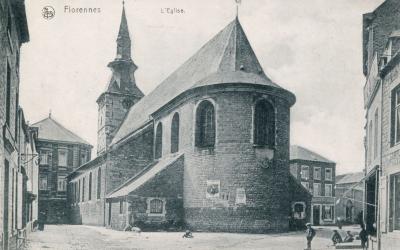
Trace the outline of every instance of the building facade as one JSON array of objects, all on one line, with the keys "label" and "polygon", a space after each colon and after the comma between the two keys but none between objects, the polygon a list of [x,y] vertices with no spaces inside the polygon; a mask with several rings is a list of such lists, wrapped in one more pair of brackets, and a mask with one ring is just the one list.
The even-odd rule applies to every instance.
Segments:
[{"label": "building facade", "polygon": [[400,131],[398,105],[400,101],[399,75],[400,21],[400,2],[393,0],[387,0],[372,12],[363,15],[363,50],[364,54],[363,67],[366,80],[364,88],[364,100],[366,113],[365,134],[365,149],[366,159],[365,168],[366,172],[364,218],[367,229],[373,237],[370,243],[373,249],[397,249],[398,245],[400,225],[400,213],[399,204],[400,195],[398,182],[400,170],[399,161],[400,157],[399,138]]},{"label": "building facade", "polygon": [[37,151],[39,154],[39,212],[42,220],[49,224],[68,223],[67,191],[67,175],[76,169],[81,165],[89,161],[91,157],[91,152],[92,146],[87,142],[63,126],[52,118],[50,113],[48,118],[42,120],[32,125],[33,127],[37,127],[39,134],[37,144]]},{"label": "building facade", "polygon": [[335,170],[336,164],[322,156],[303,147],[295,145],[290,147],[290,172],[295,178],[301,182],[302,186],[312,194],[311,215],[311,223],[314,225],[325,225],[334,224],[336,220],[335,211]]},{"label": "building facade", "polygon": [[335,193],[336,201],[335,206],[336,218],[340,218],[344,222],[350,224],[359,224],[363,223],[364,191],[364,181],[365,172],[356,172],[358,173],[353,173],[338,175],[336,177]]},{"label": "building facade", "polygon": [[[124,8],[117,43],[117,57],[110,65],[112,76],[106,91],[99,97],[99,141],[105,142],[99,148],[97,157],[69,175],[70,215],[74,223],[100,225],[122,230],[128,226],[136,225],[144,229],[185,227],[196,230],[240,232],[258,232],[285,231],[289,229],[288,215],[295,213],[296,220],[307,220],[307,207],[311,198],[298,182],[292,181],[289,171],[289,141],[290,107],[295,103],[295,96],[270,80],[263,72],[237,17],[181,66],[145,97],[137,87],[132,74],[136,68],[131,59],[130,39]],[[123,116],[123,120],[109,121],[110,126],[103,125],[110,118]],[[119,115],[105,117],[106,112]]]},{"label": "building facade", "polygon": [[0,145],[0,234],[1,232],[0,245],[0,249],[13,249],[17,248],[17,235],[24,229],[22,226],[22,209],[24,205],[21,198],[24,193],[23,187],[24,171],[21,165],[20,149],[23,147],[23,141],[19,140],[20,127],[19,102],[19,72],[20,50],[22,44],[29,41],[29,35],[25,11],[24,0],[11,1],[7,0],[1,0],[0,3],[0,124],[1,128]]}]

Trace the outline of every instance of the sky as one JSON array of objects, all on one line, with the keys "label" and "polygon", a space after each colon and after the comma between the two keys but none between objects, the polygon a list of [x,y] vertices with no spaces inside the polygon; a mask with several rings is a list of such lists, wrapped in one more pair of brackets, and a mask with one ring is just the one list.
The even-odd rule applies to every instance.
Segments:
[{"label": "sky", "polygon": [[[291,110],[291,144],[300,145],[312,150],[337,163],[337,174],[360,171],[364,168],[364,150],[363,145],[365,114],[362,89],[366,81],[362,71],[362,14],[373,11],[384,0],[250,0],[242,0],[239,9],[239,19],[250,42],[265,72],[272,80],[295,94],[298,100]],[[51,109],[52,117],[96,147],[97,133],[97,98],[104,90],[111,73],[107,64],[115,58],[117,37],[122,7],[121,1],[111,0],[37,0],[25,1],[30,35],[30,42],[23,45],[21,51],[20,99],[26,118],[31,124],[47,117]],[[135,75],[138,86],[146,95],[191,56],[204,44],[236,17],[235,0],[126,0],[125,4],[132,45],[132,57],[138,68]],[[100,8],[100,13],[75,13],[64,11],[69,8]],[[42,17],[43,6],[52,6],[55,10],[54,18],[47,20]],[[166,8],[177,8],[184,12],[172,14],[166,13]]]}]

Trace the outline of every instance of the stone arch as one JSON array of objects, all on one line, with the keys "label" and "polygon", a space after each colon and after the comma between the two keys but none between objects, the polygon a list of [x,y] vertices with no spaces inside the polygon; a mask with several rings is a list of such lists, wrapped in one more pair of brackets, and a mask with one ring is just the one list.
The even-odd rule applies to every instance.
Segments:
[{"label": "stone arch", "polygon": [[213,104],[207,100],[203,100],[198,106],[196,110],[195,145],[198,147],[214,147],[215,143],[216,128],[215,117],[215,109]]}]

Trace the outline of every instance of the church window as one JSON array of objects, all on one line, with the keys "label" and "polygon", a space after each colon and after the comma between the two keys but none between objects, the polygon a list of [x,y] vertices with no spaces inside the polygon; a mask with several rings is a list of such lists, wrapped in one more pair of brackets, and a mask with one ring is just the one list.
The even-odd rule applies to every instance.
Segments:
[{"label": "church window", "polygon": [[204,101],[197,107],[196,118],[196,122],[195,145],[198,147],[214,147],[215,143],[215,112],[213,104],[209,101]]},{"label": "church window", "polygon": [[177,113],[175,113],[172,120],[171,129],[171,153],[173,153],[178,152],[179,148],[179,114]]},{"label": "church window", "polygon": [[273,147],[275,144],[275,113],[272,104],[265,100],[257,102],[255,107],[254,120],[254,144],[262,146],[266,146]]},{"label": "church window", "polygon": [[156,159],[161,158],[162,154],[162,123],[159,123],[157,126],[156,132],[155,145],[155,157]]},{"label": "church window", "polygon": [[120,200],[119,205],[119,213],[122,214],[123,214],[124,210],[124,204],[123,200]]},{"label": "church window", "polygon": [[91,200],[92,192],[92,172],[90,172],[89,177],[89,189],[88,200]]},{"label": "church window", "polygon": [[101,191],[101,168],[98,169],[97,182],[97,199],[100,199]]},{"label": "church window", "polygon": [[83,177],[82,182],[82,202],[86,201],[85,200],[85,177]]},{"label": "church window", "polygon": [[152,199],[149,204],[150,210],[149,208],[150,212],[150,213],[155,214],[162,214],[163,212],[163,201],[160,199]]}]

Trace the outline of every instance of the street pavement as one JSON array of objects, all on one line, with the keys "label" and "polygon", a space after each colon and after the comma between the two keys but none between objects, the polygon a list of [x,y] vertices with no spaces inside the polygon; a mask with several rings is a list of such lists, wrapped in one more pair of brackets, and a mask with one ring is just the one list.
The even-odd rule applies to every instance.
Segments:
[{"label": "street pavement", "polygon": [[[193,232],[193,238],[182,238],[183,232],[145,232],[139,233],[117,231],[100,227],[76,225],[46,225],[45,230],[31,233],[28,237],[26,249],[45,249],[80,250],[93,249],[97,250],[106,249],[116,249],[120,250],[129,249],[203,249],[241,249],[294,250],[301,250],[306,247],[305,232],[295,232],[276,234],[245,234],[223,233],[205,233]],[[313,250],[324,250],[335,249],[331,246],[329,237],[321,236],[329,234],[321,232],[327,229],[317,229],[317,235],[313,242]]]}]

